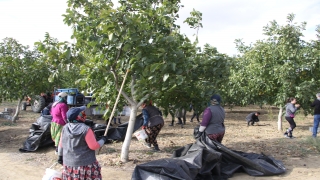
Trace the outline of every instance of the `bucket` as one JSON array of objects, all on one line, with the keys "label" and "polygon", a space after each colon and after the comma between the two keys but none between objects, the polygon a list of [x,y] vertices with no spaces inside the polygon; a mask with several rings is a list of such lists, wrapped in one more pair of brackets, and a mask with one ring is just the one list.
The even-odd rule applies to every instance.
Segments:
[{"label": "bucket", "polygon": [[148,138],[148,136],[145,131],[144,129],[141,130],[134,133],[134,134],[139,141],[140,141],[144,140]]},{"label": "bucket", "polygon": [[57,171],[53,169],[47,168],[45,174],[42,179],[43,180],[62,180],[62,172]]}]

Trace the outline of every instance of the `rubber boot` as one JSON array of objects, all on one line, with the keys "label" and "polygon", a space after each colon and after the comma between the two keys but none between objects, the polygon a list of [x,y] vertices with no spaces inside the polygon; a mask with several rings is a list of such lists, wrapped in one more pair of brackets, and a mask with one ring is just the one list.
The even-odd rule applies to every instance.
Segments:
[{"label": "rubber boot", "polygon": [[178,119],[178,123],[176,124],[182,124],[182,121],[180,117]]},{"label": "rubber boot", "polygon": [[174,121],[173,119],[170,125],[169,123],[169,126],[173,126],[174,125]]},{"label": "rubber boot", "polygon": [[193,120],[195,116],[195,114],[193,114],[193,116],[191,118],[190,122],[193,122]]},{"label": "rubber boot", "polygon": [[183,124],[182,121],[180,118],[181,123],[181,127],[182,129],[185,124],[185,120],[183,118]]},{"label": "rubber boot", "polygon": [[157,146],[159,145],[154,145],[154,150],[152,151],[160,151],[159,147]]}]

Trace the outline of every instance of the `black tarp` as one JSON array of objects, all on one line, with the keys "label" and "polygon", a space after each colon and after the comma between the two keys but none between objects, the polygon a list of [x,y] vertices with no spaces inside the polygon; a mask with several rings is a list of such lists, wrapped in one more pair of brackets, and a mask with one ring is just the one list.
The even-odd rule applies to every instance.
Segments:
[{"label": "black tarp", "polygon": [[[124,123],[115,128],[111,127],[110,126],[107,133],[108,139],[109,140],[105,143],[109,143],[113,141],[123,141],[125,138],[126,133],[128,125],[128,122]],[[95,134],[97,139],[99,139],[104,135],[106,127],[106,125],[97,124],[93,124],[92,128]],[[137,116],[136,119],[134,126],[133,132],[134,132],[140,128],[143,124],[143,119],[142,114],[141,114]]]},{"label": "black tarp", "polygon": [[50,131],[52,116],[50,115],[42,115],[37,119],[36,123],[32,123],[30,130],[29,128],[29,133],[30,133],[27,139],[23,144],[23,147],[18,150],[21,152],[28,152],[37,150],[38,148],[47,146],[52,145],[54,144],[53,140],[52,140]]},{"label": "black tarp", "polygon": [[285,172],[285,168],[282,162],[273,158],[273,157],[262,154],[251,153],[247,153],[231,150],[219,143],[211,140],[204,134],[194,142],[174,151],[172,158],[161,159],[142,164],[136,166],[132,175],[132,180],[142,180],[146,179],[163,180],[190,180],[221,180],[230,178],[236,172],[244,172],[252,176],[269,176],[281,174]]},{"label": "black tarp", "polygon": [[[47,146],[54,145],[54,143],[51,137],[50,129],[51,125],[52,116],[50,115],[41,115],[37,120],[37,122],[32,124],[30,129],[29,131],[30,133],[27,139],[23,144],[23,147],[18,150],[21,152],[32,152],[37,150],[38,148]],[[123,141],[125,137],[128,125],[128,122],[122,124],[117,127],[109,127],[107,134],[108,138],[107,142],[105,143],[110,143],[114,141]],[[98,140],[103,136],[107,126],[104,124],[97,124],[95,123],[91,120],[86,120],[85,123],[86,124],[91,127],[91,128],[94,132],[96,136],[97,141]],[[143,122],[142,114],[141,114],[136,117],[136,119],[133,132],[137,130],[142,126]]]}]

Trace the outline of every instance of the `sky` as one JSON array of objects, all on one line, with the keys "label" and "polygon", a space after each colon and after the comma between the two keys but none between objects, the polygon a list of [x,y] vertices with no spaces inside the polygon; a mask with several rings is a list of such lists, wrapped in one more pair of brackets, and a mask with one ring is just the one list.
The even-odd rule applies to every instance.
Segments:
[{"label": "sky", "polygon": [[[180,17],[176,24],[181,25],[181,33],[186,34],[191,40],[195,39],[196,30],[189,28],[183,21],[188,17],[193,9],[202,12],[202,21],[203,27],[199,31],[199,47],[207,43],[217,48],[220,53],[224,53],[231,56],[237,54],[237,51],[234,43],[235,39],[242,39],[247,45],[266,38],[263,34],[263,28],[271,21],[275,20],[281,25],[286,25],[286,16],[290,13],[296,14],[295,22],[299,23],[303,22],[307,22],[306,30],[304,32],[304,40],[308,41],[317,39],[315,30],[317,25],[320,25],[320,0],[225,0],[180,0],[184,6],[179,12]],[[72,33],[71,28],[64,24],[62,14],[64,14],[67,8],[66,0],[0,0],[0,39],[7,37],[11,37],[17,40],[22,44],[32,46],[37,41],[43,40],[46,32],[60,41],[66,41],[73,42],[70,38]]]}]

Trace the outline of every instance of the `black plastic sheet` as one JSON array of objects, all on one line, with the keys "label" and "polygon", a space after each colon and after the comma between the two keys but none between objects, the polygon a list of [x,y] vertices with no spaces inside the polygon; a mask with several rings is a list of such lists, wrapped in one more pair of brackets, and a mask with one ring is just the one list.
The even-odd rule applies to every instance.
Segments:
[{"label": "black plastic sheet", "polygon": [[30,129],[29,130],[30,133],[27,139],[23,144],[23,147],[18,150],[21,152],[29,152],[36,151],[38,148],[52,145],[54,144],[53,140],[52,140],[50,131],[52,116],[50,115],[43,115],[38,118],[36,122],[32,124]]},{"label": "black plastic sheet", "polygon": [[[204,133],[195,143],[187,145],[174,151],[172,158],[163,159],[157,160],[142,164],[136,166],[132,175],[132,180],[139,180],[151,178],[157,180],[185,179],[204,180],[221,180],[230,178],[235,172],[244,172],[252,176],[269,176],[283,174],[286,170],[282,162],[273,158],[273,157],[262,154],[251,153],[247,153],[231,150],[219,143],[211,140]],[[177,172],[173,171],[175,168]]]},{"label": "black plastic sheet", "polygon": [[[50,129],[51,125],[52,116],[50,115],[41,115],[37,120],[37,122],[32,124],[30,129],[29,131],[30,133],[27,139],[23,144],[23,147],[18,150],[21,152],[32,152],[37,150],[38,148],[48,146],[54,145],[54,143],[51,137]],[[128,122],[122,124],[117,127],[109,127],[107,134],[108,138],[107,142],[105,143],[110,143],[114,141],[123,141],[125,138],[126,133],[128,125]],[[91,128],[94,132],[97,140],[99,140],[104,134],[107,126],[104,124],[97,124],[95,123],[91,120],[87,120],[86,119],[85,124],[91,127]],[[137,130],[142,126],[143,122],[142,114],[141,114],[136,117],[136,119],[133,132]]]},{"label": "black plastic sheet", "polygon": [[[108,143],[114,141],[122,141],[125,139],[126,133],[128,126],[128,122],[122,124],[117,127],[109,127],[107,134],[108,139],[109,140],[105,142]],[[106,125],[96,124],[92,127],[97,139],[100,139],[104,134],[106,129]],[[140,128],[143,125],[143,121],[142,114],[141,114],[136,117],[136,118],[133,131],[134,132]]]}]

